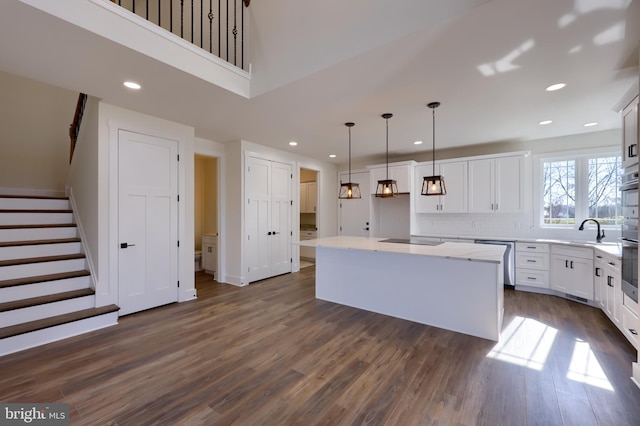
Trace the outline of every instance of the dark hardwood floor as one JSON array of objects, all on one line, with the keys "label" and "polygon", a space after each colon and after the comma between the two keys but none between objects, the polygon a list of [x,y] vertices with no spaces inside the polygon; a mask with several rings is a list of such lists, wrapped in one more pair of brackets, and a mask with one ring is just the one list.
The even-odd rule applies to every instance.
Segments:
[{"label": "dark hardwood floor", "polygon": [[505,295],[505,329],[501,344],[314,299],[314,267],[240,288],[214,283],[209,276],[197,275],[198,300],[164,307],[123,317],[117,326],[0,358],[0,402],[62,402],[70,404],[72,425],[210,425],[374,424],[397,425],[640,425],[640,390],[629,379],[636,351],[599,310],[557,297],[509,291]]}]

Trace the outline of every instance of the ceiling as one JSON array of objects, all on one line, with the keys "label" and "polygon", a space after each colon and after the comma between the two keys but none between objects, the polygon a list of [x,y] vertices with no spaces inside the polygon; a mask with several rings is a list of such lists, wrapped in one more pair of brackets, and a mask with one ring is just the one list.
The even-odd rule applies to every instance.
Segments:
[{"label": "ceiling", "polygon": [[[640,0],[403,0],[391,3],[386,0],[288,0],[252,1],[250,8],[252,67],[251,96],[247,99],[14,0],[0,2],[0,70],[95,96],[115,105],[193,126],[197,136],[222,143],[241,139],[343,165],[347,156],[347,120],[357,123],[352,130],[353,160],[383,158],[385,151],[385,122],[379,115],[389,112],[395,115],[389,121],[389,154],[403,156],[429,151],[432,141],[431,111],[425,105],[435,100],[442,103],[436,111],[438,148],[497,142],[531,140],[619,128],[621,120],[612,108],[638,78],[638,51],[640,36]],[[121,87],[124,78],[135,75],[144,88],[136,94]],[[547,85],[563,81],[568,86],[556,92],[545,92]],[[541,120],[552,120],[551,125],[539,126]],[[598,126],[584,127],[587,122],[598,122]],[[290,148],[290,140],[299,144]]]}]

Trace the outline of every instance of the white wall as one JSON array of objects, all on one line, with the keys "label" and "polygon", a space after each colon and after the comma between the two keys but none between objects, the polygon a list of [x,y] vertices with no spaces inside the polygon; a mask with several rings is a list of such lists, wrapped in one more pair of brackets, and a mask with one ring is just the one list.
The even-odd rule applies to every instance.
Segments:
[{"label": "white wall", "polygon": [[36,194],[57,193],[63,194],[69,166],[69,150],[70,144],[69,127],[73,120],[78,93],[34,81],[0,71],[0,127],[2,134],[0,145],[0,187],[5,192]]},{"label": "white wall", "polygon": [[[525,177],[524,182],[525,208],[522,214],[501,214],[497,213],[475,214],[415,214],[411,234],[420,235],[473,237],[496,238],[531,238],[577,240],[595,240],[595,231],[590,224],[584,232],[573,229],[542,228],[535,222],[533,210],[535,206],[534,175],[537,154],[540,154],[585,149],[609,147],[614,150],[621,151],[621,134],[619,130],[599,132],[526,142],[494,144],[476,147],[454,150],[447,153],[447,158],[489,154],[504,152],[529,150],[533,153],[525,159]],[[607,230],[605,241],[615,241],[620,235],[619,231]]]},{"label": "white wall", "polygon": [[[226,144],[226,187],[227,193],[225,211],[227,220],[225,229],[226,235],[224,239],[226,246],[226,275],[220,278],[226,282],[238,285],[247,284],[246,267],[244,260],[244,158],[245,152],[251,152],[275,161],[294,163],[293,171],[294,175],[292,193],[294,209],[292,213],[293,241],[299,241],[299,193],[297,189],[299,185],[299,167],[318,171],[318,201],[317,224],[319,231],[318,237],[323,237],[337,235],[337,219],[338,215],[337,200],[338,183],[337,176],[337,167],[332,164],[292,153],[271,148],[247,141],[237,141]],[[299,258],[298,247],[294,245],[292,253],[295,262]]]},{"label": "white wall", "polygon": [[98,121],[98,167],[93,173],[97,178],[97,205],[93,220],[97,214],[98,232],[98,275],[96,279],[96,297],[98,306],[111,303],[117,303],[118,251],[118,215],[117,158],[118,130],[122,129],[178,141],[178,150],[180,157],[178,177],[180,194],[178,235],[181,243],[178,252],[179,261],[178,272],[180,283],[178,302],[195,298],[194,264],[194,128],[121,108],[101,102],[99,106]]}]

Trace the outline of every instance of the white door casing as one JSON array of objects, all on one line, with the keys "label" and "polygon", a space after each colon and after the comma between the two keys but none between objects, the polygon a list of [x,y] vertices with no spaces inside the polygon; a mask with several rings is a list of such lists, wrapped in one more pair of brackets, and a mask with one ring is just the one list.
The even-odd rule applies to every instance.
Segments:
[{"label": "white door casing", "polygon": [[118,220],[118,232],[120,248],[118,254],[118,304],[121,308],[119,314],[124,315],[178,301],[178,166],[177,157],[178,143],[174,141],[127,131],[119,130],[118,139],[118,191],[119,195]]}]

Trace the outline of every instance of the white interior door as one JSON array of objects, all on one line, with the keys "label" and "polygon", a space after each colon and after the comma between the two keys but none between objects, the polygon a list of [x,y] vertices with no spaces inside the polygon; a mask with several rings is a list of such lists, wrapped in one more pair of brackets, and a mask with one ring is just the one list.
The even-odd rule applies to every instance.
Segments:
[{"label": "white interior door", "polygon": [[121,308],[119,314],[124,315],[177,301],[178,291],[178,207],[177,203],[178,181],[177,142],[155,137],[119,130],[118,146],[119,233],[118,280],[118,303]]},{"label": "white interior door", "polygon": [[[351,173],[351,182],[359,183],[362,199],[357,199],[339,200],[340,210],[340,224],[339,235],[370,237],[370,206],[371,196],[369,172]],[[340,181],[346,183],[348,180],[348,174],[340,174]]]},{"label": "white interior door", "polygon": [[245,207],[245,230],[247,238],[245,250],[245,257],[248,267],[248,277],[250,282],[270,277],[270,266],[271,262],[270,249],[270,214],[271,162],[260,158],[248,157],[245,181],[247,203]]},{"label": "white interior door", "polygon": [[291,254],[291,212],[292,206],[291,187],[292,177],[291,179],[292,168],[290,164],[272,162],[271,179],[271,230],[272,234],[270,237],[272,275],[278,275],[292,271]]}]

